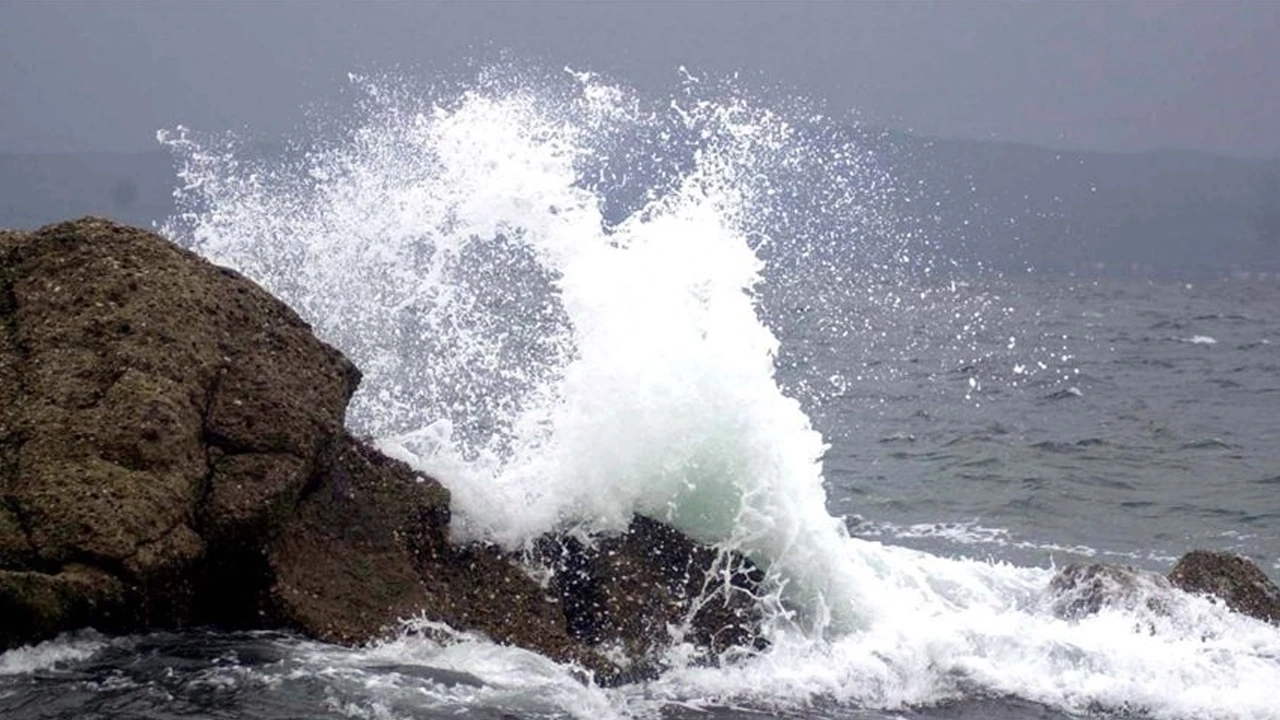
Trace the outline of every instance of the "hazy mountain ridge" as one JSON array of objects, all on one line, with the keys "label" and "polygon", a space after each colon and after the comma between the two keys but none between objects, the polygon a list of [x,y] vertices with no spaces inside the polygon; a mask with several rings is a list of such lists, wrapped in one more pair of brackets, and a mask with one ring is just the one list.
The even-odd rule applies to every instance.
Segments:
[{"label": "hazy mountain ridge", "polygon": [[[1241,159],[1177,151],[1130,154],[1066,152],[1019,144],[924,138],[893,131],[861,132],[859,141],[870,145],[904,190],[899,204],[902,214],[947,255],[1003,271],[1073,272],[1088,275],[1195,277],[1280,271],[1280,159]],[[172,190],[177,180],[170,155],[164,149],[146,153],[0,154],[0,227],[30,228],[80,215],[98,214],[147,227],[174,213]]]}]

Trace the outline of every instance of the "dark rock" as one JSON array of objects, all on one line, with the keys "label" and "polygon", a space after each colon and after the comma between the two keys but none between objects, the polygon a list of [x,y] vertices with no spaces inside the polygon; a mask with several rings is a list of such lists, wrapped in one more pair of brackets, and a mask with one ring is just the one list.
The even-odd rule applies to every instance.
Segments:
[{"label": "dark rock", "polygon": [[72,628],[94,625],[109,630],[127,629],[131,625],[127,622],[126,589],[119,579],[104,571],[84,565],[69,564],[52,573],[33,571],[0,571],[0,616],[5,620],[0,625],[0,647],[7,648],[32,639],[48,637]]},{"label": "dark rock", "polygon": [[[136,631],[210,624],[225,628],[289,627],[331,642],[363,643],[396,629],[401,618],[423,617],[579,664],[604,681],[622,681],[657,655],[677,635],[712,652],[759,643],[760,610],[753,596],[761,574],[742,557],[696,545],[665,525],[638,517],[626,534],[586,545],[560,537],[540,544],[557,574],[548,591],[516,560],[489,546],[456,546],[448,540],[449,494],[441,485],[346,434],[342,420],[360,374],[341,354],[316,339],[299,316],[251,282],[143,231],[90,217],[28,233],[0,232],[0,650],[87,625],[106,631]],[[609,661],[598,646],[621,650],[625,663]]]},{"label": "dark rock", "polygon": [[533,648],[559,661],[576,661],[593,670],[608,672],[611,665],[569,636],[561,607],[513,561],[489,546],[455,546],[447,540],[448,494],[436,483],[415,476],[405,464],[385,457],[363,443],[348,442],[336,449],[325,477],[298,505],[297,515],[264,561],[273,580],[269,598],[273,611],[293,626],[305,628],[317,638],[338,643],[360,643],[394,628],[397,619],[419,616],[461,629],[479,630],[499,642]]},{"label": "dark rock", "polygon": [[586,541],[570,536],[544,538],[537,551],[552,570],[553,584],[561,600],[571,635],[587,644],[614,644],[633,664],[628,673],[634,677],[652,674],[659,669],[654,663],[673,642],[682,640],[706,651],[709,661],[730,648],[762,648],[760,590],[763,573],[745,556],[698,545],[669,526],[637,515],[624,535],[592,539]]},{"label": "dark rock", "polygon": [[1280,624],[1280,590],[1257,565],[1246,559],[1230,553],[1201,550],[1195,550],[1183,556],[1169,574],[1169,581],[1178,588],[1189,593],[1211,595],[1220,599],[1234,611],[1276,624]]},{"label": "dark rock", "polygon": [[1076,619],[1097,613],[1104,608],[1121,608],[1131,610],[1142,608],[1159,613],[1165,613],[1167,596],[1172,587],[1163,576],[1129,567],[1097,563],[1078,564],[1074,563],[1064,567],[1051,579],[1049,587],[1051,602],[1050,608],[1056,616],[1066,619]]}]

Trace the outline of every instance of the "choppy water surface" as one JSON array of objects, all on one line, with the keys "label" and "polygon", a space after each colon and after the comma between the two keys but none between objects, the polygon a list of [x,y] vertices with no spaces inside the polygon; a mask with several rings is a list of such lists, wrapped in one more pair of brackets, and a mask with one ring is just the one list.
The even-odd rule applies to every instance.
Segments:
[{"label": "choppy water surface", "polygon": [[1277,569],[1279,292],[1273,284],[1201,286],[990,277],[959,262],[899,212],[905,193],[881,164],[804,103],[766,104],[735,88],[690,78],[668,98],[648,99],[584,73],[527,75],[505,68],[457,88],[359,80],[360,106],[281,157],[252,156],[232,140],[180,130],[164,135],[179,160],[183,212],[166,230],[207,257],[242,270],[291,304],[366,371],[350,422],[452,489],[458,539],[485,539],[515,548],[552,529],[618,530],[638,511],[667,521],[700,540],[745,552],[766,568],[769,649],[715,668],[690,664],[677,646],[659,679],[611,690],[584,683],[576,669],[464,634],[444,643],[415,633],[370,648],[344,649],[277,635],[77,636],[0,656],[0,711],[7,717],[833,717],[1039,717],[1280,718],[1280,631],[1197,598],[1164,597],[1166,612],[1114,609],[1074,622],[1053,617],[1045,591],[1054,564],[1083,557],[1162,569],[1189,547],[1232,548]]},{"label": "choppy water surface", "polygon": [[797,345],[823,353],[821,362],[846,389],[813,412],[832,447],[825,460],[833,511],[854,517],[854,533],[934,550],[1037,564],[1094,558],[1163,570],[1191,547],[1224,548],[1250,556],[1272,572],[1280,568],[1280,329],[1280,289],[1270,283],[1199,284],[1052,280],[1033,278],[976,283],[954,290],[959,299],[980,297],[1007,311],[976,342],[955,347],[947,341],[963,320],[948,317],[943,303],[931,314],[900,324],[878,307],[867,308],[889,335],[880,345],[830,346],[796,324]]}]

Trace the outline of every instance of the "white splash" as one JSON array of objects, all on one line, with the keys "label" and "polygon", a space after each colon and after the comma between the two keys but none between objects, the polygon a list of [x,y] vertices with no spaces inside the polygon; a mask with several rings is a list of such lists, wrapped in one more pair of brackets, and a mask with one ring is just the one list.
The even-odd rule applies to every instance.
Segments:
[{"label": "white splash", "polygon": [[[609,692],[611,706],[644,714],[654,703],[743,700],[768,707],[795,708],[821,697],[861,706],[896,708],[975,693],[1010,693],[1073,711],[1136,708],[1159,717],[1280,717],[1270,691],[1280,683],[1280,632],[1197,599],[1181,602],[1166,616],[1137,617],[1116,611],[1071,623],[1051,617],[1043,597],[1050,571],[951,559],[851,538],[826,508],[820,459],[826,447],[795,399],[783,393],[773,376],[779,341],[757,314],[763,256],[805,258],[834,250],[850,292],[871,293],[857,267],[885,270],[876,258],[901,256],[879,203],[886,180],[857,148],[811,131],[827,120],[768,109],[711,83],[689,83],[657,104],[583,73],[554,78],[489,73],[468,89],[432,97],[395,83],[362,83],[368,97],[346,133],[325,145],[283,158],[255,159],[230,145],[182,131],[163,135],[182,162],[184,213],[167,230],[213,260],[235,266],[292,304],[366,372],[350,422],[383,438],[383,448],[442,478],[454,494],[458,533],[516,547],[553,528],[621,529],[636,511],[664,519],[698,539],[742,550],[765,566],[776,604],[770,651],[726,669],[681,666],[645,686]],[[843,233],[835,247],[820,233]]]},{"label": "white splash", "polygon": [[33,645],[23,646],[0,653],[0,675],[15,675],[47,670],[66,663],[72,663],[88,659],[105,647],[106,642],[102,637],[92,633],[66,635]]}]

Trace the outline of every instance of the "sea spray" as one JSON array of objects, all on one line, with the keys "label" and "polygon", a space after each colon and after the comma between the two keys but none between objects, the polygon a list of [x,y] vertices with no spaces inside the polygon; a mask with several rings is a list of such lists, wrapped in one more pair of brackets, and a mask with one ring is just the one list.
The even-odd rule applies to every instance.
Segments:
[{"label": "sea spray", "polygon": [[[1074,711],[1137,710],[1161,717],[1278,717],[1270,692],[1280,681],[1280,632],[1198,598],[1165,598],[1166,615],[1113,609],[1072,623],[1052,616],[1044,595],[1051,571],[944,558],[851,537],[826,508],[820,461],[825,445],[802,410],[801,397],[783,391],[774,374],[782,352],[769,320],[817,302],[863,298],[891,323],[955,295],[911,285],[902,272],[931,270],[884,206],[893,184],[869,157],[811,113],[759,104],[730,87],[688,78],[671,97],[654,101],[582,73],[543,75],[500,68],[448,93],[419,93],[409,83],[357,80],[365,98],[338,136],[263,156],[232,141],[182,130],[163,135],[180,160],[182,212],[166,230],[205,255],[242,270],[290,303],[366,372],[349,420],[356,430],[380,437],[384,448],[439,476],[453,491],[459,537],[489,539],[514,548],[551,529],[619,530],[636,511],[670,522],[695,538],[743,550],[767,568],[773,613],[770,650],[720,669],[680,663],[654,682],[613,692],[610,703],[643,714],[666,702],[738,702],[793,709],[819,699],[890,709],[962,697],[1011,694]],[[999,318],[999,298],[975,307],[946,307],[961,348]],[[871,344],[878,334],[847,311],[822,317]],[[804,271],[824,267],[819,294],[806,296]]]},{"label": "sea spray", "polygon": [[[365,383],[352,409],[352,424],[446,481],[454,495],[460,535],[516,546],[557,527],[620,531],[636,511],[668,521],[700,541],[728,544],[758,559],[810,629],[821,630],[833,613],[847,626],[854,619],[847,589],[828,549],[847,537],[842,524],[826,512],[819,461],[825,447],[796,401],[780,392],[773,374],[778,341],[757,315],[754,294],[762,267],[756,248],[793,242],[770,212],[792,212],[775,203],[777,175],[818,174],[845,149],[818,158],[796,141],[794,128],[779,115],[736,98],[678,97],[658,119],[628,92],[575,73],[552,90],[526,86],[471,89],[441,105],[369,84],[366,114],[338,143],[308,150],[290,163],[241,161],[228,149],[212,149],[184,130],[162,136],[183,159],[183,214],[168,229],[211,258],[233,265],[282,295],[365,370]],[[645,185],[632,210],[610,221],[604,215],[607,178]],[[849,162],[830,163],[845,175],[808,179],[826,187],[859,187]],[[866,220],[866,208],[845,198],[849,229]],[[656,153],[637,163],[631,140]]]}]

